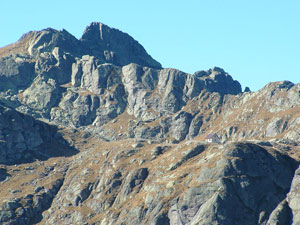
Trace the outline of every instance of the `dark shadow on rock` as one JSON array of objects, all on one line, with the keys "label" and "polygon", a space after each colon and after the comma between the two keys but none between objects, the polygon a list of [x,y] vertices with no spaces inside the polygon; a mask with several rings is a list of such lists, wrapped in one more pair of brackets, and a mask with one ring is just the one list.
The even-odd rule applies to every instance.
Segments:
[{"label": "dark shadow on rock", "polygon": [[4,181],[7,177],[10,177],[11,175],[7,173],[6,169],[2,168],[0,168],[0,182]]},{"label": "dark shadow on rock", "polygon": [[56,181],[56,182],[53,186],[50,191],[50,195],[49,193],[44,193],[40,196],[41,202],[40,200],[41,204],[40,208],[37,208],[33,207],[33,211],[35,212],[31,218],[29,218],[29,223],[27,224],[36,224],[40,223],[43,219],[43,212],[44,212],[50,208],[55,197],[64,183],[64,179],[60,179]]},{"label": "dark shadow on rock", "polygon": [[168,217],[167,213],[163,213],[159,215],[154,219],[154,220],[152,224],[157,225],[170,225],[170,219]]},{"label": "dark shadow on rock", "polygon": [[56,133],[54,132],[58,132],[56,127],[55,126],[51,126],[52,131],[51,134],[53,131],[54,136],[47,136],[46,141],[37,147],[33,149],[30,149],[24,152],[23,156],[18,160],[11,162],[6,163],[6,165],[29,163],[36,161],[36,160],[45,161],[51,158],[56,157],[70,157],[79,153],[79,150],[69,144],[60,134],[61,133]]},{"label": "dark shadow on rock", "polygon": [[33,151],[28,151],[29,155],[29,157],[24,157],[21,161],[21,163],[33,162],[35,160],[39,160],[44,161],[54,157],[70,157],[80,152],[75,148],[71,146],[65,141],[66,142],[65,144],[57,142],[60,140],[57,141],[48,143],[45,143],[39,146],[37,150]]},{"label": "dark shadow on rock", "polygon": [[51,125],[19,112],[13,109],[6,107],[0,105],[0,164],[9,165],[32,162],[36,160],[46,160],[52,157],[69,157],[79,152],[64,139],[57,126]]}]

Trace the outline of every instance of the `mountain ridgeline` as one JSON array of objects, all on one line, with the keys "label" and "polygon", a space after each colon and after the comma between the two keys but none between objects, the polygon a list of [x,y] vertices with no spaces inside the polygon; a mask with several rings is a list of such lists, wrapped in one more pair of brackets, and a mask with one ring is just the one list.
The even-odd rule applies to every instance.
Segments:
[{"label": "mountain ridgeline", "polygon": [[[207,224],[282,225],[300,224],[298,182],[300,151],[300,84],[284,81],[270,83],[257,92],[251,92],[247,87],[243,93],[240,83],[222,69],[217,67],[189,74],[173,68],[163,68],[160,63],[153,59],[139,43],[127,34],[101,23],[90,23],[79,40],[65,30],[60,31],[50,28],[40,31],[32,31],[22,36],[19,41],[0,49],[0,223],[9,225],[44,224],[137,225],[186,225]],[[204,140],[209,133],[219,137],[219,143],[209,143]]]}]

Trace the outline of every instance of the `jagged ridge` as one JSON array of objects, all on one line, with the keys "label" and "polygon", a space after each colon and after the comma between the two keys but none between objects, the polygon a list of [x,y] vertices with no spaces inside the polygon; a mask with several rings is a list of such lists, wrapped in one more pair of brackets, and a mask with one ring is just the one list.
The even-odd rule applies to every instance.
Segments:
[{"label": "jagged ridge", "polygon": [[[192,74],[169,68],[162,69],[160,64],[151,58],[142,46],[129,35],[100,23],[92,23],[85,31],[81,39],[77,39],[66,31],[58,31],[50,28],[26,34],[15,44],[0,50],[0,74],[0,98],[4,105],[0,107],[1,114],[0,177],[1,198],[0,221],[5,224],[23,223],[58,224],[231,224],[289,224],[298,222],[297,190],[298,178],[294,173],[299,164],[300,116],[299,85],[287,81],[270,83],[257,92],[241,92],[241,85],[222,69],[217,67]],[[220,138],[222,145],[203,143],[206,134],[216,132]],[[46,121],[52,125],[36,120],[36,118]],[[46,201],[52,201],[51,207]]]}]

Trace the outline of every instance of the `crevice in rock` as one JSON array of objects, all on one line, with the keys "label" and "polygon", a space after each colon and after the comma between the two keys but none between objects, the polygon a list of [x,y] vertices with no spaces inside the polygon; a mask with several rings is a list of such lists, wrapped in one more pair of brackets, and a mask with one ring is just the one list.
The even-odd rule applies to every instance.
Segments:
[{"label": "crevice in rock", "polygon": [[204,145],[198,145],[192,149],[191,150],[187,152],[188,153],[173,166],[169,169],[170,171],[174,170],[190,159],[198,155],[204,151],[205,149]]},{"label": "crevice in rock", "polygon": [[54,199],[61,188],[63,186],[65,178],[64,177],[62,178],[57,180],[52,187],[47,193],[43,193],[41,197],[41,202],[36,201],[36,206],[33,206],[32,211],[33,211],[33,215],[30,219],[29,217],[29,223],[27,223],[31,225],[41,222],[43,218],[42,213],[50,208]]}]

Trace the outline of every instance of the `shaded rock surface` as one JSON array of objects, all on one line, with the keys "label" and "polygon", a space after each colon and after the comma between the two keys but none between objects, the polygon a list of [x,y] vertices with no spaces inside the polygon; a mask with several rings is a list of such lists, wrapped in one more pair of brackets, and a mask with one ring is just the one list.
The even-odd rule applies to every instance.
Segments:
[{"label": "shaded rock surface", "polygon": [[[55,126],[52,126],[37,120],[27,115],[22,114],[10,108],[0,106],[0,164],[12,164],[29,161],[36,159],[46,159],[52,156],[67,155],[71,155],[77,152],[70,148],[67,142],[62,137]],[[61,152],[57,151],[57,147],[65,149]]]}]

